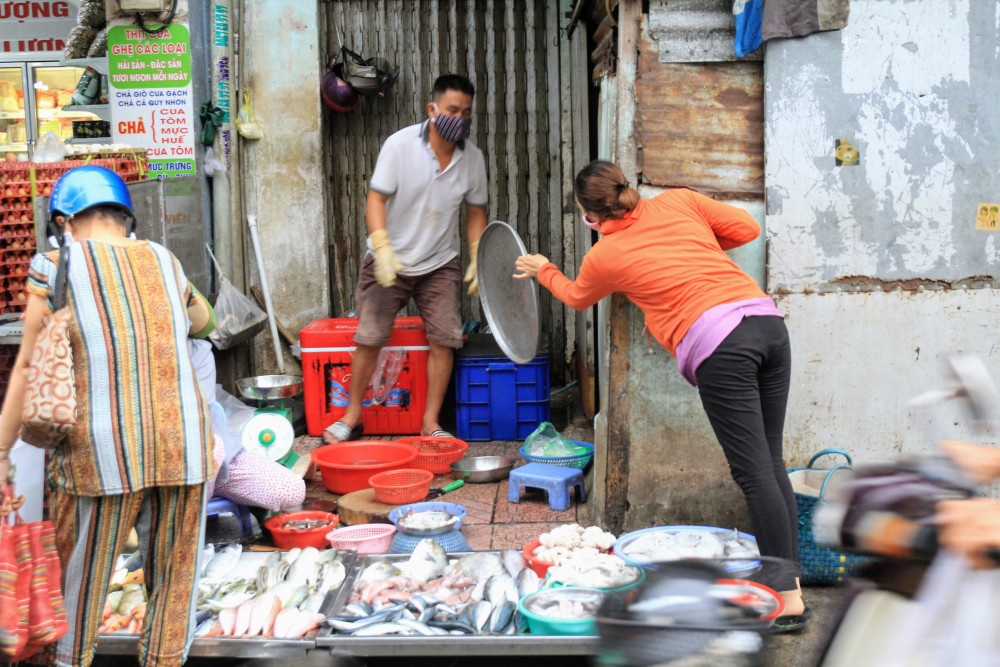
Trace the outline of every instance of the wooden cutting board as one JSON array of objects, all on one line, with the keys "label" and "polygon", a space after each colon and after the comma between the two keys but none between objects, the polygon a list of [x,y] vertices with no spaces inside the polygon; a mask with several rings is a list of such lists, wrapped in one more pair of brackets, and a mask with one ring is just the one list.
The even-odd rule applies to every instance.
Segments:
[{"label": "wooden cutting board", "polygon": [[398,506],[381,503],[376,500],[374,489],[369,488],[339,496],[338,504],[338,514],[341,520],[341,525],[355,525],[369,523],[391,523],[388,517],[389,513]]}]

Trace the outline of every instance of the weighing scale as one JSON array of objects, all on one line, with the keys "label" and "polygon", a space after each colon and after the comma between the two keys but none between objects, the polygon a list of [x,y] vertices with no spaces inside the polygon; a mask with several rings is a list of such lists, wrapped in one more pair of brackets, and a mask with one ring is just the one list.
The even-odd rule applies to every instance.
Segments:
[{"label": "weighing scale", "polygon": [[299,457],[291,448],[295,437],[293,423],[292,409],[285,404],[285,400],[295,397],[303,388],[303,378],[299,376],[277,375],[263,375],[237,380],[237,387],[242,397],[257,401],[257,408],[253,416],[244,425],[241,432],[241,441],[246,450],[258,453],[289,468],[295,464]]}]

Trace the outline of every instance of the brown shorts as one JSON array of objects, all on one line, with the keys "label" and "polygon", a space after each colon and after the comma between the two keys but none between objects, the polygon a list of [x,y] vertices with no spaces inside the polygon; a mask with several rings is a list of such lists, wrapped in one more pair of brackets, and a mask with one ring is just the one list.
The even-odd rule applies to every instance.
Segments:
[{"label": "brown shorts", "polygon": [[353,340],[357,345],[382,346],[389,342],[394,321],[398,311],[406,306],[412,298],[424,322],[427,338],[430,342],[450,348],[460,348],[463,344],[462,326],[460,313],[461,263],[457,257],[443,266],[427,274],[416,276],[397,275],[394,286],[384,289],[376,280],[374,274],[374,258],[369,253],[364,260],[355,293],[355,308],[360,322]]}]

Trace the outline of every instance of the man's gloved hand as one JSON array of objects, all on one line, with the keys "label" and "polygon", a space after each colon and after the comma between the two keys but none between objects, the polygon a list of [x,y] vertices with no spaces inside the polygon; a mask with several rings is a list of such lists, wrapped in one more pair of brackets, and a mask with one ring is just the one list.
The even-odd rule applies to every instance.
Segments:
[{"label": "man's gloved hand", "polygon": [[470,295],[475,295],[479,293],[477,267],[477,254],[479,242],[475,241],[470,244],[470,262],[464,277],[464,282],[471,283],[467,292]]},{"label": "man's gloved hand", "polygon": [[390,244],[386,229],[376,229],[370,236],[375,255],[374,262],[374,273],[377,281],[382,287],[387,288],[394,285],[397,272],[403,268]]}]

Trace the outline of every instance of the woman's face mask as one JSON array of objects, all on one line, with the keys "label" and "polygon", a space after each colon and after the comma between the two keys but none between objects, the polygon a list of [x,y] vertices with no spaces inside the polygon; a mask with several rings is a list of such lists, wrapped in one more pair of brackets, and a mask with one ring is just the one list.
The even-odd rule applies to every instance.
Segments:
[{"label": "woman's face mask", "polygon": [[455,143],[467,136],[471,123],[471,118],[467,118],[461,115],[446,115],[441,112],[436,103],[434,103],[434,108],[438,115],[430,120],[435,124],[437,131],[441,138],[448,142]]}]

